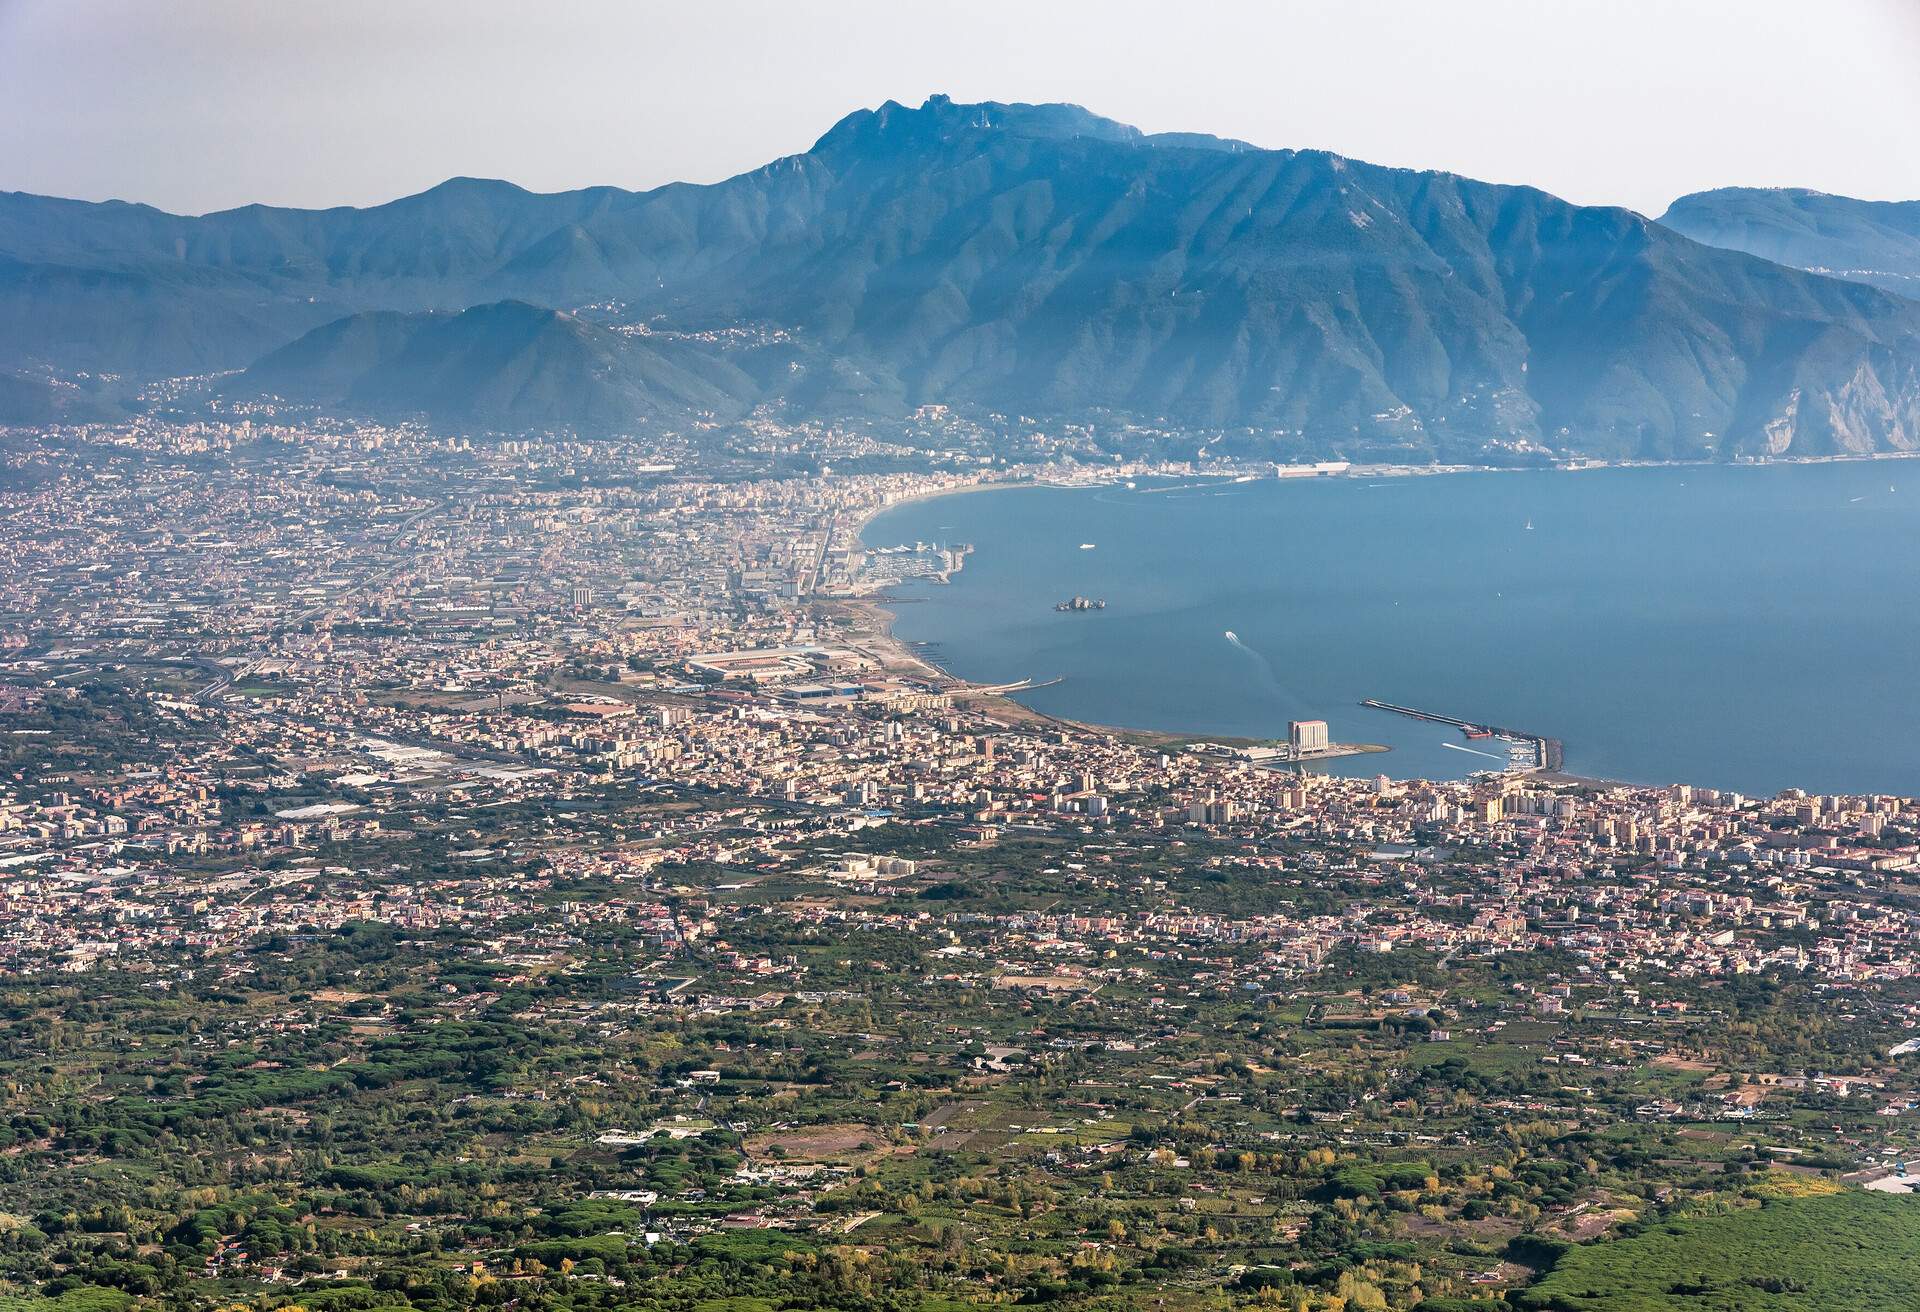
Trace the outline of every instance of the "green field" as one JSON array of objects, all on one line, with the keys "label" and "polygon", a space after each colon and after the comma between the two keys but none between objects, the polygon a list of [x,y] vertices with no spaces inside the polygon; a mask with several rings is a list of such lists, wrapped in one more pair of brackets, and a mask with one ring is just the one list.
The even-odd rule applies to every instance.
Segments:
[{"label": "green field", "polygon": [[1920,1198],[1851,1192],[1823,1197],[1773,1200],[1746,1210],[1670,1222],[1628,1239],[1571,1249],[1541,1282],[1510,1297],[1513,1304],[1530,1312],[1843,1312],[1906,1312],[1920,1306]]}]

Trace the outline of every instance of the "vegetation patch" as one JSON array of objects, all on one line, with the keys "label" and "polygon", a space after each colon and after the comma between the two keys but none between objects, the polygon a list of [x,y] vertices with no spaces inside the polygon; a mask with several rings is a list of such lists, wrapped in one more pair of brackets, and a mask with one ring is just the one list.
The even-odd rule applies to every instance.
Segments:
[{"label": "vegetation patch", "polygon": [[1820,1197],[1769,1200],[1743,1210],[1671,1221],[1630,1238],[1567,1250],[1553,1270],[1533,1286],[1510,1296],[1512,1304],[1529,1312],[1797,1312],[1889,1312],[1916,1307],[1915,1271],[1920,1268],[1920,1207],[1908,1198],[1851,1192]]}]

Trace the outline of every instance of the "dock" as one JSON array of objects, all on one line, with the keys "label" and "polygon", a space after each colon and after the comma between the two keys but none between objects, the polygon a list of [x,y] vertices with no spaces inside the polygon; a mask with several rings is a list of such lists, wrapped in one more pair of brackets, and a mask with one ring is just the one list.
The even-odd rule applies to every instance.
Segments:
[{"label": "dock", "polygon": [[958,680],[948,691],[976,695],[1005,695],[1013,692],[1035,690],[1054,686],[1064,682],[1064,675],[1038,681],[1031,677],[994,685],[967,684]]},{"label": "dock", "polygon": [[1514,742],[1531,743],[1535,746],[1536,769],[1558,771],[1563,768],[1564,748],[1561,740],[1533,732],[1464,719],[1374,699],[1363,699],[1360,704],[1368,708],[1386,711],[1416,719],[1456,727],[1471,735],[1481,734]]}]

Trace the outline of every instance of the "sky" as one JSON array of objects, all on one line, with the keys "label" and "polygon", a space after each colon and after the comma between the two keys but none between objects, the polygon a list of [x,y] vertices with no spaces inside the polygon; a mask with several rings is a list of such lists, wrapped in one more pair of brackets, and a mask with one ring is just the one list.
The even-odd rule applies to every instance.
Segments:
[{"label": "sky", "polygon": [[944,92],[958,100],[1071,101],[1150,131],[1188,130],[1541,187],[1579,203],[1623,204],[1656,216],[1678,194],[1721,185],[1797,186],[1876,199],[1920,199],[1920,0],[974,0],[679,0],[323,0],[0,0],[0,190],[135,200],[190,214],[253,202],[305,206],[379,203],[457,175],[504,178],[535,190],[716,180],[806,148],[847,111]]}]

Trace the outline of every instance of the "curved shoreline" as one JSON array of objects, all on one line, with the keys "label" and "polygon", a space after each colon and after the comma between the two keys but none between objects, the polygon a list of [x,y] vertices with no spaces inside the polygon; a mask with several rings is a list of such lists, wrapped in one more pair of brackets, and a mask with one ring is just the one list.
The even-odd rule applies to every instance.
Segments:
[{"label": "curved shoreline", "polygon": [[[1577,507],[1592,503],[1607,506],[1651,496],[1669,515],[1686,519],[1689,505],[1747,504],[1750,499],[1755,506],[1818,509],[1822,514],[1847,511],[1839,502],[1862,500],[1852,492],[1870,492],[1878,498],[1890,493],[1891,469],[1808,471],[1801,475],[1783,474],[1777,478],[1742,479],[1733,470],[1814,465],[1874,465],[1917,458],[1918,452],[1848,456],[1829,456],[1747,463],[1710,462],[1711,475],[1701,475],[1700,491],[1693,488],[1694,474],[1679,474],[1680,490],[1676,491],[1670,476],[1647,475],[1653,482],[1627,477],[1577,484],[1551,479],[1528,480],[1515,484],[1431,485],[1418,494],[1421,503],[1451,504],[1457,495],[1471,504],[1504,507],[1510,503],[1531,505],[1537,497],[1547,497],[1549,503]],[[1874,783],[1874,764],[1885,764],[1853,752],[1847,760],[1830,750],[1817,760],[1797,763],[1803,768],[1780,772],[1777,762],[1767,770],[1735,768],[1743,764],[1725,754],[1689,746],[1671,751],[1614,752],[1604,726],[1594,724],[1583,702],[1554,711],[1555,702],[1542,702],[1541,720],[1578,738],[1593,737],[1591,742],[1573,744],[1581,757],[1591,755],[1597,768],[1591,777],[1577,765],[1550,772],[1553,781],[1597,786],[1654,787],[1680,780],[1702,781],[1720,788],[1735,787],[1760,796],[1780,787],[1815,787],[1808,779],[1816,780],[1823,791],[1861,790]],[[939,663],[973,649],[964,640],[950,649],[932,648],[925,652],[909,645],[897,635],[898,620],[910,617],[894,603],[911,603],[939,597],[922,591],[917,597],[903,583],[924,581],[910,578],[888,588],[892,596],[869,595],[858,603],[866,614],[861,629],[877,654],[883,647],[887,654],[884,664],[897,669],[912,670],[962,691],[970,686],[967,680]],[[1153,478],[1147,471],[1103,469],[1071,472],[1049,471],[1055,477],[996,478],[974,479],[949,487],[926,489],[868,508],[858,519],[859,547],[866,548],[875,535],[873,526],[885,510],[960,492],[1026,486],[1099,493],[1103,487],[1109,491],[1133,477]],[[1161,716],[1161,728],[1137,729],[1119,725],[1076,721],[1048,714],[1007,698],[978,699],[981,705],[994,705],[998,714],[1030,723],[1074,727],[1118,738],[1167,744],[1204,741],[1245,743],[1270,742],[1272,738],[1229,739],[1219,734],[1194,733],[1185,727],[1186,716]],[[911,514],[902,531],[909,540],[918,535],[933,541],[963,538],[970,533],[985,533],[984,544],[991,549],[1003,512],[965,513],[952,532],[935,521],[951,517],[924,510]],[[1425,742],[1413,742],[1396,733],[1390,740],[1412,752],[1403,765],[1399,751],[1391,762],[1380,762],[1393,777],[1457,778],[1465,767],[1455,762],[1428,760],[1453,754],[1429,749]],[[1001,509],[1015,521],[1064,519],[1071,525],[1071,517],[1089,510],[1085,502],[1063,498],[1059,501],[1013,503]],[[990,664],[993,675],[1006,678],[1023,673],[1040,677],[1060,671],[1025,667],[1034,655],[1033,649],[1021,660],[1019,643],[994,649],[1000,653]],[[1011,567],[1015,577],[1022,573],[1017,560],[1010,566],[1005,549],[988,553],[988,573],[999,579]],[[907,627],[923,630],[929,638],[965,639],[964,633],[942,633],[942,625],[925,616]],[[1724,722],[1730,741],[1746,742],[1755,733],[1752,716],[1745,716],[1742,723]],[[1428,477],[1440,472],[1582,472],[1586,470],[1436,469],[1423,467],[1420,476]],[[1604,466],[1608,468],[1666,469],[1691,467],[1679,462],[1647,462]],[[1152,471],[1168,482],[1194,482],[1189,470]],[[1387,495],[1334,488],[1327,491],[1344,505],[1350,497]],[[1886,536],[1886,528],[1869,530],[1865,525],[1849,530],[1868,534],[1863,540],[1878,542]],[[991,629],[998,625],[1025,623],[1010,616],[995,619],[982,615],[981,623]],[[1886,500],[1886,509],[1910,517],[1914,508],[1900,506],[1907,498]],[[1464,682],[1451,689],[1462,706],[1475,700]],[[1224,487],[1242,475],[1225,471],[1205,481]],[[1083,700],[1079,693],[1062,697],[1047,697],[1058,705],[1073,705]],[[1310,482],[1353,482],[1354,474],[1306,479]],[[1033,601],[1032,586],[1017,591],[1019,605]],[[1269,490],[1290,505],[1295,497],[1312,495]],[[1358,476],[1360,482],[1372,481],[1378,476],[1370,470]],[[1254,483],[1288,482],[1292,479],[1267,477]],[[1904,621],[1886,631],[1896,632],[1908,627]],[[1603,599],[1614,594],[1604,589],[1597,595]],[[1350,679],[1346,685],[1369,690]],[[1383,512],[1377,508],[1369,513],[1377,519]],[[1895,575],[1911,573],[1904,565]],[[1113,708],[1127,714],[1124,704]],[[1880,673],[1885,661],[1873,666]],[[1878,737],[1861,741],[1879,743]],[[1900,488],[1911,495],[1913,488]]]},{"label": "curved shoreline", "polygon": [[[1139,745],[1181,747],[1204,742],[1230,747],[1266,746],[1280,740],[1227,735],[1182,733],[1079,721],[1037,710],[1004,693],[990,692],[913,651],[892,632],[898,614],[875,595],[834,599],[834,604],[847,608],[860,632],[860,644],[889,672],[903,671],[955,684],[950,694],[987,709],[1005,723],[1055,727],[1089,733]],[[999,480],[985,480],[922,492],[878,505],[861,516],[853,528],[855,539],[865,549],[864,533],[880,515],[898,508],[971,492],[1040,488],[1060,490],[1091,489],[1115,485],[1116,479],[1082,483]],[[1358,743],[1341,745],[1353,749],[1352,755],[1390,754],[1391,748],[1383,744]]]}]

